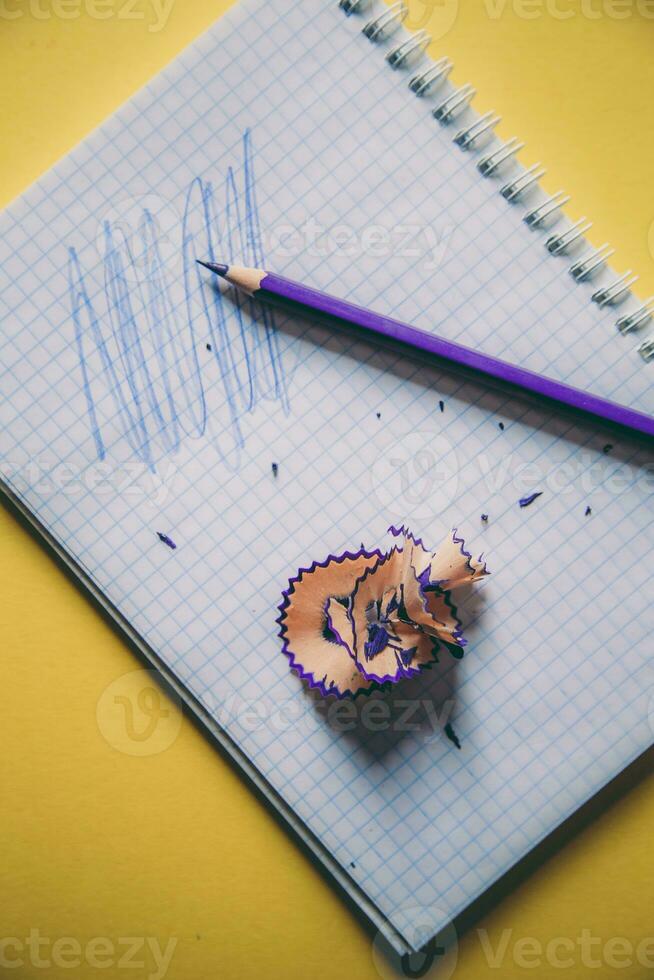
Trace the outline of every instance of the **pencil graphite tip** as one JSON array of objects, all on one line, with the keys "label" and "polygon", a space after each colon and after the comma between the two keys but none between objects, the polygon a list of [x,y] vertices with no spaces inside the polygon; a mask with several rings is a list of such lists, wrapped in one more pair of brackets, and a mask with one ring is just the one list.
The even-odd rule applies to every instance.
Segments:
[{"label": "pencil graphite tip", "polygon": [[196,260],[196,262],[210,271],[215,273],[223,278],[227,274],[229,267],[228,265],[220,263],[214,263],[206,262],[202,260]]}]

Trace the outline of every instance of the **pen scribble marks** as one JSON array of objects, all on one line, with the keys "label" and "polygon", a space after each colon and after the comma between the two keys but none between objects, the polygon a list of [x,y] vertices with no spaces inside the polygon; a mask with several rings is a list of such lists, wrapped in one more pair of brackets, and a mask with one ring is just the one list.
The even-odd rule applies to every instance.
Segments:
[{"label": "pen scribble marks", "polygon": [[177,546],[175,542],[167,535],[161,532],[157,532],[157,536],[161,542],[162,542],[170,548],[174,550]]},{"label": "pen scribble marks", "polygon": [[[208,435],[222,458],[233,469],[238,468],[245,443],[244,418],[263,401],[277,401],[286,413],[289,409],[285,375],[273,314],[248,297],[224,294],[197,271],[196,255],[226,258],[261,267],[265,264],[256,195],[251,134],[246,130],[242,140],[243,164],[237,171],[229,167],[218,195],[212,182],[197,178],[190,183],[178,229],[167,229],[166,243],[178,233],[180,241],[173,262],[161,251],[161,232],[156,217],[144,206],[137,229],[127,236],[120,222],[105,221],[102,229],[103,279],[101,292],[82,266],[75,247],[68,248],[69,298],[89,422],[98,458],[106,459],[109,440],[124,434],[132,453],[153,471],[162,455],[177,452],[185,438]],[[207,335],[206,350],[212,355],[201,370],[197,340]]]}]

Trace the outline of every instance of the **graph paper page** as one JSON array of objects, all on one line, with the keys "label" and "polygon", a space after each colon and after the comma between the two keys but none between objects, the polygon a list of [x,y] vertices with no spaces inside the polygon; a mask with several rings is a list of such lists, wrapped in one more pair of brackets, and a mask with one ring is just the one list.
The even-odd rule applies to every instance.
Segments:
[{"label": "graph paper page", "polygon": [[[337,3],[245,0],[1,215],[2,469],[6,481],[233,739],[388,920],[407,937],[416,906],[435,932],[651,743],[653,610],[643,559],[652,553],[652,454],[592,423],[583,424],[307,323],[270,316],[216,288],[195,257],[264,266],[652,412],[651,372],[615,328],[616,314],[590,303],[591,285],[574,286],[564,260],[548,256],[542,232],[532,232],[476,166],[480,149],[464,154],[429,114],[438,96],[420,100],[361,32],[362,19],[344,16]],[[349,548],[384,545],[387,525],[404,521],[433,547],[456,525],[474,552],[485,551],[493,574],[461,605],[469,646],[460,663],[445,654],[436,668],[381,695],[387,720],[362,716],[339,718],[288,669],[275,623],[283,589],[297,569]],[[543,494],[525,509],[517,500],[538,490]],[[449,721],[462,747],[444,735]]]}]

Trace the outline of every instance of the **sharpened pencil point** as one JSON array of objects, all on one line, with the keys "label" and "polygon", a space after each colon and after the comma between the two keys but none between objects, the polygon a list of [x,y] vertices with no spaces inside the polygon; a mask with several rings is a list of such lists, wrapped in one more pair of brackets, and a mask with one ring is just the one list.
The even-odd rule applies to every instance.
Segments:
[{"label": "sharpened pencil point", "polygon": [[219,263],[209,263],[202,260],[196,260],[196,262],[210,271],[215,273],[218,275],[223,277],[227,274],[229,267],[228,265]]}]

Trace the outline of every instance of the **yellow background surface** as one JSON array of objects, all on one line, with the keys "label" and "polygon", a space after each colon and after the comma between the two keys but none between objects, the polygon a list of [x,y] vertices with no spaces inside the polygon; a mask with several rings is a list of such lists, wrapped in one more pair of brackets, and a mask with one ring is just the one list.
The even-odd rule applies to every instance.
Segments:
[{"label": "yellow background surface", "polygon": [[[196,728],[172,706],[158,743],[122,743],[103,714],[109,685],[139,666],[133,656],[15,520],[0,508],[0,744],[0,937],[24,941],[34,929],[44,939],[39,967],[27,947],[6,946],[5,959],[20,956],[23,964],[5,972],[13,977],[146,977],[159,975],[149,948],[136,950],[131,969],[117,960],[128,952],[124,937],[149,937],[165,948],[170,938],[177,939],[167,976],[179,980],[213,978],[376,978],[371,936]],[[572,193],[571,215],[594,218],[593,242],[616,245],[618,271],[630,266],[641,275],[640,295],[654,293],[654,263],[649,232],[654,216],[654,57],[654,6],[625,0],[487,0],[483,3],[412,2],[411,20],[443,34],[432,50],[455,60],[454,81],[472,81],[479,91],[475,107],[502,111],[499,134],[524,138],[523,161],[548,164],[547,188]],[[169,19],[157,31],[153,1],[0,0],[0,204],[8,203],[215,19],[228,5],[214,0],[173,0]],[[455,977],[640,977],[654,974],[654,947],[649,970],[614,943],[620,937],[635,945],[654,933],[653,777],[639,782],[503,898],[460,940]],[[559,948],[540,957],[516,942],[532,937],[543,945],[559,938],[576,944],[585,929],[600,940],[591,958]],[[500,968],[489,965],[480,928],[493,947],[507,940]],[[138,706],[140,674],[113,687]],[[68,966],[95,936],[96,965]]]}]

